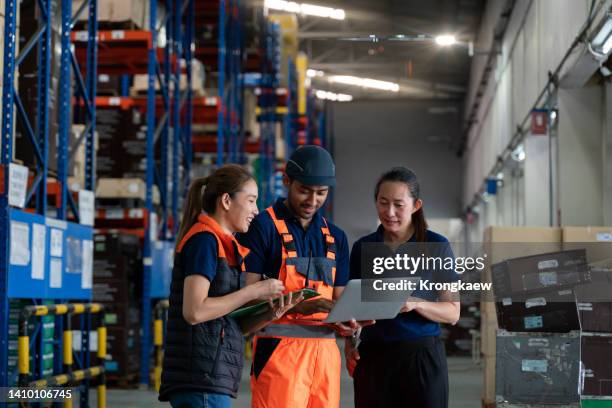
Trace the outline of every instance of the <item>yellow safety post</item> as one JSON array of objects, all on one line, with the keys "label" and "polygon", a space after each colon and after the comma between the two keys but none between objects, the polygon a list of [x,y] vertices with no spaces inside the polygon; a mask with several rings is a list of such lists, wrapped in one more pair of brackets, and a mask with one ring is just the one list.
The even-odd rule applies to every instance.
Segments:
[{"label": "yellow safety post", "polygon": [[161,384],[161,379],[163,356],[163,319],[165,314],[164,311],[168,309],[169,305],[168,300],[161,300],[156,304],[155,309],[154,332],[155,360],[153,379],[154,385],[156,390],[159,391]]},{"label": "yellow safety post", "polygon": [[[106,355],[106,328],[104,324],[104,315],[101,316],[101,322],[98,328],[99,343],[98,356],[101,360],[100,365],[91,367],[81,370],[72,371],[73,360],[72,345],[71,315],[83,313],[103,313],[103,305],[94,303],[95,304],[67,304],[26,306],[22,311],[19,322],[18,345],[18,357],[19,385],[23,387],[46,387],[63,386],[73,382],[78,382],[87,379],[99,378],[98,393],[98,408],[106,408],[106,387],[103,362]],[[29,382],[29,339],[27,323],[31,316],[44,316],[49,314],[62,315],[67,315],[65,329],[63,333],[63,364],[67,372],[65,373]],[[63,402],[63,407],[72,407],[72,400],[67,400]]]}]

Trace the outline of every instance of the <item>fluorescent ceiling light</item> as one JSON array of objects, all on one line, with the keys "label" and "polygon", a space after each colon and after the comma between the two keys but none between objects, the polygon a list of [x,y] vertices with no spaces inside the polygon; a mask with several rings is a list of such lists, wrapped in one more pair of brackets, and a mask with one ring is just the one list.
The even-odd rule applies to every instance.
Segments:
[{"label": "fluorescent ceiling light", "polygon": [[319,70],[311,69],[307,69],[306,73],[307,77],[311,78],[316,77],[320,77],[324,76],[324,72]]},{"label": "fluorescent ceiling light", "polygon": [[607,55],[612,48],[612,35],[610,36],[609,36],[605,42],[602,47],[602,53]]},{"label": "fluorescent ceiling light", "polygon": [[360,86],[360,87],[376,89],[395,92],[398,92],[400,88],[399,84],[391,82],[384,81],[367,78],[363,78],[359,77],[342,75],[334,75],[329,78],[329,82],[335,83],[339,83],[349,85]]},{"label": "fluorescent ceiling light", "polygon": [[352,95],[345,94],[339,93],[335,93],[322,90],[316,90],[315,92],[315,96],[319,99],[335,101],[344,102],[349,102],[353,99]]},{"label": "fluorescent ceiling light", "polygon": [[328,18],[339,20],[345,20],[345,11],[342,9],[338,9],[310,4],[302,3],[297,3],[292,1],[278,0],[264,0],[264,7],[275,10],[279,10],[299,14]]},{"label": "fluorescent ceiling light", "polygon": [[605,17],[606,19],[604,23],[599,25],[596,33],[590,41],[589,46],[590,51],[595,54],[596,58],[601,58],[606,57],[608,53],[612,50],[612,16],[609,11]]},{"label": "fluorescent ceiling light", "polygon": [[436,37],[435,36],[435,41],[438,45],[443,46],[448,46],[452,45],[456,43],[456,38],[452,35],[440,35]]}]

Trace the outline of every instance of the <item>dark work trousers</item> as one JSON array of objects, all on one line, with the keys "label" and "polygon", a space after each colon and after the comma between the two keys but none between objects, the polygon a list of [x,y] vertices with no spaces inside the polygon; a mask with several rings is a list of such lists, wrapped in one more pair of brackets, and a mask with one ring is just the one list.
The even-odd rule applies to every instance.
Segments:
[{"label": "dark work trousers", "polygon": [[354,372],[355,408],[448,408],[448,371],[444,345],[438,337],[426,337],[419,340],[381,343],[375,342],[364,342],[359,347],[360,358]]}]

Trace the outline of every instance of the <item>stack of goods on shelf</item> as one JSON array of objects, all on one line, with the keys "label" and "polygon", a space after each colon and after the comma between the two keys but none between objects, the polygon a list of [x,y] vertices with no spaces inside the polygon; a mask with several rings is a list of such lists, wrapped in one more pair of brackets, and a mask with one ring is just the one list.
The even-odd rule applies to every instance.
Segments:
[{"label": "stack of goods on shelf", "polygon": [[[98,26],[100,30],[115,29],[142,29],[146,30],[149,28],[150,4],[150,0],[106,0],[98,2],[97,6]],[[164,3],[158,1],[157,6],[157,20],[158,24],[164,19],[165,13]],[[84,0],[72,0],[73,14],[82,4]],[[87,20],[87,13],[82,13],[79,18],[79,24]]]},{"label": "stack of goods on shelf", "polygon": [[139,178],[144,180],[146,176],[146,116],[138,106],[128,99],[113,101],[114,98],[109,98],[108,103],[99,103],[97,107],[96,120],[96,128],[98,133],[97,172],[97,178]]},{"label": "stack of goods on shelf", "polygon": [[[198,59],[192,59],[192,91],[194,97],[202,97],[206,96],[205,85],[205,73],[203,64]],[[134,76],[132,87],[130,89],[130,96],[135,97],[139,97],[146,96],[148,91],[148,75],[144,74],[139,74]],[[181,58],[180,63],[182,75],[180,77],[180,85],[179,89],[183,92],[187,90],[186,60],[182,59]],[[155,81],[155,87],[156,91],[159,95],[160,91],[159,81]],[[169,88],[171,93],[174,91],[174,82],[171,80]],[[164,78],[164,74],[160,77]]]},{"label": "stack of goods on shelf", "polygon": [[108,339],[107,346],[107,358],[105,362],[106,373],[110,379],[135,379],[139,366],[140,347],[139,328],[139,303],[142,298],[142,244],[139,236],[110,231],[105,233],[99,233],[94,236],[94,260],[93,301],[102,303],[105,307],[105,322],[107,326]]}]

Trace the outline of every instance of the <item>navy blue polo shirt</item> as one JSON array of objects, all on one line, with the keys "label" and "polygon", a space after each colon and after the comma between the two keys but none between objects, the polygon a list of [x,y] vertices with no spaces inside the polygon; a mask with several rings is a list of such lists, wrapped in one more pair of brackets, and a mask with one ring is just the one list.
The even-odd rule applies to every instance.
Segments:
[{"label": "navy blue polo shirt", "polygon": [[181,263],[185,277],[192,275],[202,275],[212,283],[216,275],[218,256],[218,243],[216,238],[210,231],[196,234],[189,238],[178,255],[181,257],[179,261]]},{"label": "navy blue polo shirt", "polygon": [[[363,328],[361,335],[361,341],[389,342],[394,341],[413,340],[424,337],[441,335],[440,324],[427,319],[414,310],[408,313],[401,313],[393,319],[377,320],[376,324]],[[361,244],[366,243],[384,243],[383,229],[380,225],[375,232],[359,239],[353,246],[350,257],[350,279],[361,279]],[[454,282],[459,280],[459,275],[454,271],[443,270],[427,271],[420,271],[420,277],[435,282]],[[449,243],[445,237],[427,229],[426,242],[435,243]],[[455,258],[450,245],[435,246],[442,252],[435,255]],[[437,293],[415,292],[413,296],[433,301],[437,299]],[[416,242],[414,236],[407,242]]]},{"label": "navy blue polo shirt", "polygon": [[[247,233],[235,236],[240,244],[250,249],[250,252],[245,259],[246,271],[254,273],[264,274],[271,278],[278,278],[279,271],[282,263],[282,246],[281,237],[277,230],[271,217],[266,211],[262,211],[252,222]],[[325,257],[326,253],[326,244],[321,228],[325,226],[322,215],[316,212],[308,228],[304,229],[297,218],[293,215],[284,203],[284,199],[278,199],[273,207],[277,218],[284,220],[289,231],[293,236],[296,246],[298,257]],[[334,286],[345,286],[348,281],[349,273],[349,252],[346,234],[339,228],[327,220],[330,233],[334,238],[336,246],[336,273]]]}]

